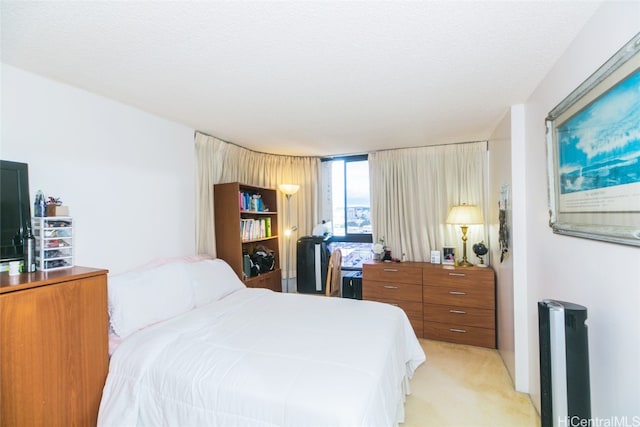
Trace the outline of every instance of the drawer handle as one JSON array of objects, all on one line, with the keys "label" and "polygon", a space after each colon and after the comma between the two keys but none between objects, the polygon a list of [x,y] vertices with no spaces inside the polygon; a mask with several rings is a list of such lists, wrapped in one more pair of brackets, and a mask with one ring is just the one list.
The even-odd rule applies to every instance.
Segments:
[{"label": "drawer handle", "polygon": [[450,328],[449,330],[450,332],[461,333],[466,333],[467,331],[462,329]]},{"label": "drawer handle", "polygon": [[449,294],[454,295],[466,295],[466,292],[454,291],[449,291]]},{"label": "drawer handle", "polygon": [[465,275],[465,273],[449,273],[450,276],[457,276],[464,277]]},{"label": "drawer handle", "polygon": [[383,271],[388,272],[398,272],[398,269],[388,268],[384,268]]},{"label": "drawer handle", "polygon": [[466,312],[461,310],[449,310],[450,313],[457,314],[466,314]]},{"label": "drawer handle", "polygon": [[398,289],[398,287],[397,286],[389,285],[384,285],[383,287],[387,289]]}]

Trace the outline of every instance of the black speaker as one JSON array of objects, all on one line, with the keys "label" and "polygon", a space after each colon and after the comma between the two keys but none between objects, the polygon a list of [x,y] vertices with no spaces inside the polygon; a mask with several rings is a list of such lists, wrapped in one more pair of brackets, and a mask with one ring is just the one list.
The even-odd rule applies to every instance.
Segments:
[{"label": "black speaker", "polygon": [[342,297],[345,298],[357,299],[362,300],[362,271],[355,271],[347,273],[343,276],[342,291]]},{"label": "black speaker", "polygon": [[588,352],[587,309],[583,306],[567,302],[551,300],[538,301],[541,406],[541,427],[576,425],[589,425],[591,417],[589,363]]}]

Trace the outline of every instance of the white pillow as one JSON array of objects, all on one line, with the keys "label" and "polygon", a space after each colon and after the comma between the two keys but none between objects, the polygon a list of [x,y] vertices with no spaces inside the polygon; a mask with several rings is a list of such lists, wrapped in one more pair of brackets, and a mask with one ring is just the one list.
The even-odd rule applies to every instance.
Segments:
[{"label": "white pillow", "polygon": [[204,260],[184,265],[188,271],[193,289],[194,302],[196,307],[206,304],[212,301],[217,300],[239,289],[245,288],[244,284],[238,277],[230,266],[224,261],[220,259],[214,259],[212,260]]},{"label": "white pillow", "polygon": [[108,281],[108,296],[110,323],[112,330],[117,336],[124,338],[132,333],[149,325],[175,316],[192,309],[194,305],[193,294],[188,274],[183,263],[170,263],[159,267],[141,271],[128,272],[110,277]]}]

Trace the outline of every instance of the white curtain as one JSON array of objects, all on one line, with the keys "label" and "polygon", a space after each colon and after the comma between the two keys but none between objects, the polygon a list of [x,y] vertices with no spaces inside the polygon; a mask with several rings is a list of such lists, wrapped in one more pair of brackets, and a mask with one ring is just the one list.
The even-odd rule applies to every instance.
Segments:
[{"label": "white curtain", "polygon": [[[390,247],[393,257],[401,258],[403,253],[408,261],[430,261],[430,250],[442,250],[443,246],[456,246],[456,257],[460,259],[462,252],[461,227],[445,224],[450,206],[463,204],[476,205],[485,213],[485,195],[487,167],[487,142],[479,142],[384,151],[369,153],[371,206],[374,242],[384,239],[385,246]],[[471,245],[485,239],[485,226],[470,226],[468,233],[468,259],[474,263]]]},{"label": "white curtain", "polygon": [[[214,222],[213,184],[228,182],[239,182],[243,184],[276,189],[283,183],[300,185],[300,189],[291,199],[291,214],[290,225],[298,225],[298,231],[291,235],[293,249],[298,236],[310,235],[320,216],[319,202],[320,198],[320,159],[316,157],[306,157],[275,155],[256,152],[226,142],[211,136],[196,132],[195,139],[197,190],[197,223],[196,237],[198,253],[216,256]],[[284,236],[284,229],[290,224],[285,224],[286,197],[278,191],[278,209],[280,213],[278,236]],[[281,238],[279,242],[281,255],[285,253],[286,238]],[[291,268],[295,269],[295,250],[292,249]],[[280,256],[281,265],[285,257]],[[291,271],[291,278],[296,274]]]}]

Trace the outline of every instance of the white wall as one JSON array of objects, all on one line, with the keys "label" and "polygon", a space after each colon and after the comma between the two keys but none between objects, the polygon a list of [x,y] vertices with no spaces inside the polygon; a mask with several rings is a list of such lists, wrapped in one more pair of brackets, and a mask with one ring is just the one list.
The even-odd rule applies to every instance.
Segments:
[{"label": "white wall", "polygon": [[74,248],[76,265],[107,268],[113,273],[121,272],[160,257],[194,255],[195,248],[195,170],[193,129],[177,124],[105,98],[2,64],[2,123],[0,153],[2,159],[29,163],[30,192],[32,201],[38,188],[46,194],[61,197],[74,219]]},{"label": "white wall", "polygon": [[568,301],[584,305],[588,308],[589,348],[592,412],[593,418],[640,417],[640,401],[637,396],[640,382],[640,367],[637,358],[640,353],[640,248],[553,234],[548,224],[546,157],[543,121],[549,111],[594,72],[640,30],[640,2],[604,2],[576,39],[525,104],[526,126],[526,171],[517,171],[514,164],[514,173],[525,173],[525,194],[527,214],[523,230],[515,230],[514,239],[520,233],[526,237],[526,270],[523,276],[514,276],[514,287],[526,285],[528,302],[526,307],[528,322],[527,328],[517,328],[516,333],[528,336],[529,354],[515,356],[529,359],[530,392],[536,405],[540,406],[537,307],[537,302],[546,298]]}]

